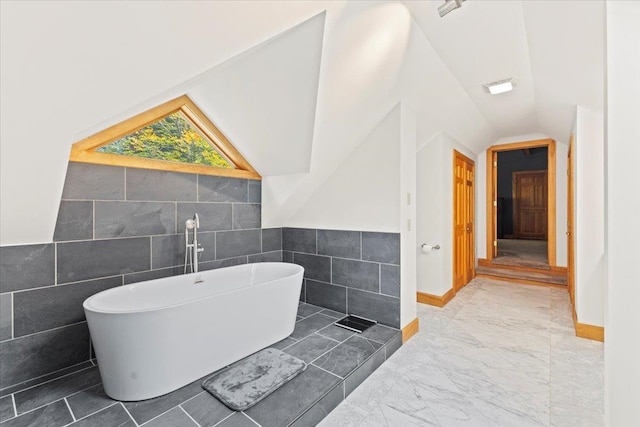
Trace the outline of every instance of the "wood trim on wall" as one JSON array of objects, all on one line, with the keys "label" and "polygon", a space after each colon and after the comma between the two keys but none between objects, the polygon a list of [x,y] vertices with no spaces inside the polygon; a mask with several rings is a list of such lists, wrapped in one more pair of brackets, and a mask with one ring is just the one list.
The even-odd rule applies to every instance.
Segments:
[{"label": "wood trim on wall", "polygon": [[442,296],[438,296],[426,293],[421,292],[417,292],[417,302],[434,306],[439,307],[444,307],[455,295],[455,290],[452,288]]},{"label": "wood trim on wall", "polygon": [[567,275],[567,267],[556,266],[552,267],[548,270],[543,270],[538,268],[521,266],[515,266],[503,264],[494,264],[490,261],[485,258],[478,258],[478,266],[484,267],[497,268],[509,270],[513,270],[526,272],[539,273],[542,271],[558,276]]},{"label": "wood trim on wall", "polygon": [[512,277],[480,273],[481,274],[477,274],[477,277],[496,280],[500,280],[501,281],[528,285],[545,287],[549,288],[560,289],[566,290],[566,285],[564,285],[549,283],[529,279]]},{"label": "wood trim on wall", "polygon": [[[237,150],[225,136],[187,96],[183,95],[123,121],[73,144],[71,149],[70,160],[79,162],[171,171],[179,172],[242,178],[260,180],[261,176]],[[212,142],[216,149],[234,165],[234,169],[166,161],[98,152],[95,149],[108,144],[164,118],[176,112],[181,112],[191,121],[194,126]]]},{"label": "wood trim on wall", "polygon": [[548,147],[548,162],[547,166],[548,174],[548,221],[547,225],[548,229],[548,262],[549,266],[556,266],[556,236],[556,191],[557,187],[556,172],[556,145],[555,140],[550,140]]},{"label": "wood trim on wall", "polygon": [[597,341],[604,342],[604,327],[581,323],[578,322],[577,315],[574,306],[573,311],[573,318],[576,336],[582,338],[589,339]]},{"label": "wood trim on wall", "polygon": [[494,200],[497,200],[494,193],[495,189],[493,183],[497,181],[496,170],[494,167],[497,157],[497,153],[490,148],[487,149],[486,158],[486,238],[486,256],[489,261],[494,258],[494,240],[497,239],[495,230],[497,229],[496,223],[497,210],[497,206],[494,206]]},{"label": "wood trim on wall", "polygon": [[409,339],[419,331],[419,320],[416,316],[416,318],[408,324],[403,328],[402,329],[402,344],[406,343]]},{"label": "wood trim on wall", "polygon": [[548,137],[548,139],[535,140],[489,146],[486,154],[487,164],[486,210],[486,218],[487,228],[486,232],[487,246],[487,260],[491,261],[494,257],[494,242],[497,238],[496,233],[497,228],[494,201],[496,200],[497,176],[497,153],[501,151],[507,151],[530,148],[541,147],[548,147],[548,162],[547,166],[548,180],[548,213],[547,230],[548,238],[547,242],[548,248],[548,263],[552,268],[556,266],[556,153],[556,141]]},{"label": "wood trim on wall", "polygon": [[571,304],[575,306],[575,225],[574,196],[575,192],[573,170],[575,149],[574,148],[574,135],[573,132],[570,136],[567,158],[567,229],[566,233],[567,237],[567,279],[570,296]]}]

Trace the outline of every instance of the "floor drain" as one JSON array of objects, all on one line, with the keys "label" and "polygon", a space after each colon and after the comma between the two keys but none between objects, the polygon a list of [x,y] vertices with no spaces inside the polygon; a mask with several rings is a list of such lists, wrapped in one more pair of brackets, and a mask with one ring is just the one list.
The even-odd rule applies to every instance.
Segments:
[{"label": "floor drain", "polygon": [[361,333],[377,323],[376,321],[371,320],[356,316],[350,315],[334,323],[338,326],[358,333]]}]

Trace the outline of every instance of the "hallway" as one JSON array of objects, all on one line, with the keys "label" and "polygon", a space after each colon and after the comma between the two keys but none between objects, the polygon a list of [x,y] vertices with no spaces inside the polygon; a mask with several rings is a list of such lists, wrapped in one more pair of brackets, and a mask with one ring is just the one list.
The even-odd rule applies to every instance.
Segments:
[{"label": "hallway", "polygon": [[476,277],[444,309],[418,304],[420,331],[375,372],[322,422],[320,426],[474,426],[543,426],[603,426],[603,344],[575,337],[568,294],[565,290],[515,284]]},{"label": "hallway", "polygon": [[541,240],[505,239],[498,239],[498,256],[491,261],[494,264],[515,266],[530,267],[549,270],[547,251],[547,240]]}]

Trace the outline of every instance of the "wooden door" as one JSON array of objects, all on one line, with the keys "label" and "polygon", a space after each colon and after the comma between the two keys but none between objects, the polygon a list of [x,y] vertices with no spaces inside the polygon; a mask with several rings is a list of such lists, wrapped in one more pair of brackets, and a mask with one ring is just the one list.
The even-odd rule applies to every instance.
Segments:
[{"label": "wooden door", "polygon": [[567,229],[566,233],[567,237],[567,278],[568,290],[570,294],[571,303],[575,305],[575,270],[574,247],[574,228],[573,224],[574,212],[574,201],[573,162],[573,150],[574,138],[571,134],[567,162],[567,175],[568,179],[567,198]]},{"label": "wooden door", "polygon": [[547,240],[547,171],[527,171],[525,172],[513,172],[513,179],[514,221],[514,238],[529,239]]},{"label": "wooden door", "polygon": [[453,220],[454,229],[453,256],[453,286],[456,291],[468,283],[475,276],[475,268],[474,209],[475,175],[474,177],[475,167],[473,161],[460,153],[454,150],[454,175],[454,189]]}]

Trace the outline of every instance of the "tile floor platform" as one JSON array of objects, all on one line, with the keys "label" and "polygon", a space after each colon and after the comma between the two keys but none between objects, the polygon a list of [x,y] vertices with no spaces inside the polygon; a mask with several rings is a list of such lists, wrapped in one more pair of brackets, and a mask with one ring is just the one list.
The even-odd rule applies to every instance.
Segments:
[{"label": "tile floor platform", "polygon": [[164,396],[140,402],[117,402],[107,397],[102,388],[98,368],[92,364],[80,366],[81,370],[35,385],[29,384],[21,389],[14,388],[0,398],[0,423],[1,427],[28,426],[40,426],[53,427],[70,425],[80,427],[112,426],[179,427],[183,426],[222,427],[265,426],[313,426],[319,422],[402,345],[400,330],[377,325],[359,335],[332,324],[344,314],[301,302],[295,329],[291,336],[273,346],[304,360],[308,365],[306,370],[253,407],[244,412],[235,412],[227,408],[201,388],[201,379]]},{"label": "tile floor platform", "polygon": [[442,308],[418,304],[420,331],[414,336],[320,423],[321,427],[373,426],[512,427],[544,426],[571,427],[604,427],[604,392],[603,343],[575,337],[568,292],[562,289],[517,284],[478,277],[460,291],[452,301]]}]

